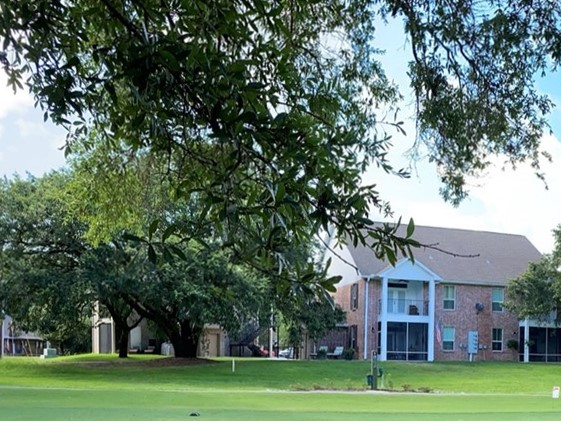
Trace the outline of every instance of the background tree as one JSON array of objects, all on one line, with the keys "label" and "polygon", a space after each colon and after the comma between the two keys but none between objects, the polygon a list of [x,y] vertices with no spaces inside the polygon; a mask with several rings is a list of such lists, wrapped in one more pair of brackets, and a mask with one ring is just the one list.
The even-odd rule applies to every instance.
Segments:
[{"label": "background tree", "polygon": [[127,247],[127,242],[122,240],[114,240],[108,245],[101,245],[85,252],[80,260],[80,267],[76,274],[91,290],[96,303],[100,305],[101,311],[106,310],[113,320],[117,347],[120,359],[128,356],[130,332],[142,322],[143,318],[137,314],[134,310],[123,298],[124,286],[129,284],[128,278],[135,275],[136,271],[131,268],[131,256],[139,252],[132,247]]},{"label": "background tree", "polygon": [[287,343],[296,350],[301,346],[303,338],[306,334],[311,341],[316,342],[325,336],[337,326],[337,323],[342,323],[346,321],[346,314],[340,307],[336,306],[331,297],[327,294],[321,297],[311,297],[309,296],[292,303],[289,307],[284,307],[282,311],[283,320],[287,333]]},{"label": "background tree", "polygon": [[561,225],[552,231],[555,238],[555,247],[553,252],[542,256],[540,260],[536,262],[531,262],[527,271],[521,275],[509,281],[507,289],[506,306],[512,311],[521,319],[528,317],[535,319],[547,321],[554,315],[556,323],[560,321],[561,315],[559,311],[561,308]]},{"label": "background tree", "polygon": [[229,256],[220,250],[199,246],[193,243],[180,246],[183,259],[176,259],[170,262],[159,262],[155,264],[146,258],[144,263],[136,262],[137,276],[131,278],[122,298],[140,315],[154,322],[173,344],[176,357],[195,358],[205,325],[210,324],[219,324],[226,332],[235,332],[247,321],[258,319],[263,308],[268,312],[269,306],[266,302],[268,285],[265,279],[238,265],[233,265]]},{"label": "background tree", "polygon": [[93,298],[87,285],[75,276],[84,247],[81,224],[65,218],[61,211],[64,207],[63,200],[58,194],[65,179],[65,175],[54,173],[42,179],[24,179],[16,178],[10,181],[3,179],[0,186],[0,260],[2,264],[0,271],[0,300],[2,309],[10,315],[18,325],[26,330],[40,332],[57,346],[61,352],[82,352],[89,348],[90,332],[91,303]]},{"label": "background tree", "polygon": [[[95,303],[100,303],[102,311],[108,311],[116,326],[119,357],[127,357],[129,333],[144,317],[154,322],[171,340],[178,357],[196,357],[197,346],[205,324],[217,323],[227,330],[235,331],[245,320],[256,317],[264,306],[265,290],[269,288],[268,281],[233,261],[232,256],[218,249],[179,243],[171,244],[160,257],[161,262],[154,262],[150,258],[153,252],[152,246],[129,234],[113,240],[109,244],[91,245],[82,238],[87,226],[72,217],[66,202],[66,186],[73,178],[73,174],[53,173],[43,178],[4,180],[0,194],[0,232],[2,236],[2,288],[0,295],[4,309],[21,325],[37,330],[64,349],[66,341],[85,331],[89,338],[90,319]],[[188,207],[180,208],[180,203],[167,201],[167,207],[162,211],[178,225],[189,220]],[[156,228],[155,223],[144,230],[147,236],[154,235]],[[158,197],[157,191],[150,191],[147,196]],[[181,258],[174,260],[169,250]]]},{"label": "background tree", "polygon": [[122,244],[115,240],[110,244],[93,247],[84,240],[83,236],[87,226],[72,216],[67,204],[66,186],[71,178],[70,173],[53,173],[41,178],[3,180],[0,191],[0,235],[2,272],[0,297],[3,309],[19,324],[40,333],[47,339],[56,344],[61,351],[85,351],[91,348],[91,318],[96,302],[109,311],[119,333],[118,344],[120,357],[127,357],[129,333],[141,320],[122,299],[119,287],[122,277],[126,276],[130,258]]}]

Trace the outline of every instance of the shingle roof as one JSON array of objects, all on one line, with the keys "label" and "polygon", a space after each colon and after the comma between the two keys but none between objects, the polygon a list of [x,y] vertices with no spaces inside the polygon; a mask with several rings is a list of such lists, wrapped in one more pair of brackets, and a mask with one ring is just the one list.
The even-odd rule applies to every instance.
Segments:
[{"label": "shingle roof", "polygon": [[[525,236],[491,232],[421,226],[416,226],[413,238],[422,244],[429,245],[435,245],[440,249],[459,255],[479,255],[475,257],[458,257],[425,247],[418,249],[413,249],[415,259],[420,262],[447,282],[478,284],[507,285],[509,279],[517,276],[526,270],[529,262],[538,260],[541,256],[540,252],[534,247]],[[378,274],[388,267],[388,262],[376,259],[372,251],[368,247],[362,246],[355,247],[349,243],[349,250],[359,270],[360,274],[365,276]],[[406,226],[401,226],[398,233],[404,235]]]}]

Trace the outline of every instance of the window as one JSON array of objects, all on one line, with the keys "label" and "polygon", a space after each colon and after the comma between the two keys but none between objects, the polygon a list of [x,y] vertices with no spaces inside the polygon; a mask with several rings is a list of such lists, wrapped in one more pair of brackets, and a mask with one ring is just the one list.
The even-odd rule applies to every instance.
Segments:
[{"label": "window", "polygon": [[358,308],[358,283],[356,283],[351,286],[351,296],[350,300],[351,300],[350,304],[351,310],[354,310]]},{"label": "window", "polygon": [[350,328],[349,348],[356,350],[358,349],[357,347],[358,327],[357,325],[351,325]]},{"label": "window", "polygon": [[499,328],[493,328],[492,331],[492,350],[498,352],[502,352],[503,350],[503,329]]},{"label": "window", "polygon": [[502,312],[503,310],[504,294],[504,288],[493,288],[492,291],[492,311],[495,312]]},{"label": "window", "polygon": [[444,285],[443,288],[442,292],[443,300],[443,309],[446,310],[454,310],[455,308],[455,286],[449,285]]},{"label": "window", "polygon": [[442,337],[442,349],[445,351],[453,351],[454,349],[455,335],[455,328],[453,327],[445,326],[444,328],[443,326]]}]

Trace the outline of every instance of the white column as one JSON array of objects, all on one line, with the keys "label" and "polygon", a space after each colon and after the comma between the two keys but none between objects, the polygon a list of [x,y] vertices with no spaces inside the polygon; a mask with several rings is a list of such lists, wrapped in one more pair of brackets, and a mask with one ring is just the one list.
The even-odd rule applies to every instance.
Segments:
[{"label": "white column", "polygon": [[381,326],[380,352],[379,359],[381,361],[387,361],[387,328],[388,310],[387,306],[388,298],[388,278],[383,276],[382,281],[381,308],[380,316]]},{"label": "white column", "polygon": [[99,329],[98,325],[99,317],[99,303],[97,300],[94,305],[93,313],[92,318],[92,353],[96,354],[100,354],[99,339]]},{"label": "white column", "polygon": [[434,361],[434,355],[435,333],[435,280],[431,279],[429,282],[429,291],[428,314],[429,318],[428,329],[428,341],[427,345],[428,347],[428,354],[427,358],[429,362]]},{"label": "white column", "polygon": [[363,359],[368,359],[368,335],[369,323],[368,319],[369,309],[369,285],[370,277],[365,277],[365,296],[364,307],[365,305],[364,312],[364,331],[363,342],[364,340],[363,347]]},{"label": "white column", "polygon": [[2,318],[1,328],[0,335],[0,358],[4,358],[5,338],[4,340],[5,324],[5,318]]},{"label": "white column", "polygon": [[523,343],[524,349],[524,363],[528,363],[529,361],[529,352],[530,354],[529,346],[530,334],[529,336],[530,326],[529,319],[527,316],[524,321],[524,345]]},{"label": "white column", "polygon": [[116,334],[114,321],[112,317],[110,317],[110,321],[111,337],[111,353],[115,353],[116,351]]}]

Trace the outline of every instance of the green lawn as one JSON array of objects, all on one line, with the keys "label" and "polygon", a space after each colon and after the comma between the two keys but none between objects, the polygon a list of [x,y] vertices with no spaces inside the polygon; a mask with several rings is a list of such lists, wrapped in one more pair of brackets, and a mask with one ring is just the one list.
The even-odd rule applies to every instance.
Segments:
[{"label": "green lawn", "polygon": [[146,357],[136,356],[123,363],[112,357],[86,356],[48,360],[21,358],[6,358],[0,361],[0,420],[183,420],[195,411],[207,420],[317,420],[326,421],[346,419],[359,420],[379,419],[429,421],[448,420],[557,420],[561,418],[561,400],[550,398],[553,385],[561,385],[561,365],[498,363],[438,363],[432,364],[382,363],[388,375],[385,384],[391,383],[396,391],[407,389],[431,389],[433,393],[373,393],[366,390],[365,375],[369,370],[369,363],[360,361],[296,361],[236,360],[235,374],[230,359],[201,365],[180,367],[154,367],[135,363]]}]

